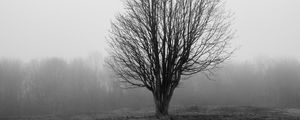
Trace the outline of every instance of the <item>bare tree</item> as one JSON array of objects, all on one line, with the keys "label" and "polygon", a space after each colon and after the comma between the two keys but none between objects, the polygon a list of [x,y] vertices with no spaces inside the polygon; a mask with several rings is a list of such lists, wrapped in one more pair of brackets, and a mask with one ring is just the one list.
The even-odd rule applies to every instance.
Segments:
[{"label": "bare tree", "polygon": [[156,107],[156,116],[168,116],[168,107],[175,88],[176,88],[182,78],[200,72],[208,74],[221,63],[231,56],[232,52],[229,47],[229,43],[232,38],[233,34],[230,28],[230,15],[224,9],[223,3],[219,0],[128,0],[125,2],[126,8],[126,12],[117,16],[116,20],[112,23],[112,27],[110,39],[111,57],[109,64],[121,80],[126,83],[127,87],[144,87],[151,91],[153,95]]}]

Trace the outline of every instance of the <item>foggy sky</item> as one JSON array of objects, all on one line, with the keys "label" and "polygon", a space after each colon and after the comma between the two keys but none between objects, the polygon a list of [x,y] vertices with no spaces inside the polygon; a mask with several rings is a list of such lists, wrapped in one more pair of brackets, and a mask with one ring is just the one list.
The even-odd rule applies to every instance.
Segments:
[{"label": "foggy sky", "polygon": [[[92,52],[98,51],[105,55],[106,43],[106,39],[109,33],[110,23],[118,13],[123,11],[122,0],[0,0],[0,57],[9,58],[16,58],[24,60],[28,60],[37,58],[60,57],[67,59],[78,57],[83,57]],[[300,60],[299,48],[300,38],[299,34],[300,28],[300,0],[227,0],[226,7],[234,13],[233,29],[237,31],[232,46],[239,48],[232,58],[240,61],[252,59],[258,56],[277,57],[292,57]]]}]

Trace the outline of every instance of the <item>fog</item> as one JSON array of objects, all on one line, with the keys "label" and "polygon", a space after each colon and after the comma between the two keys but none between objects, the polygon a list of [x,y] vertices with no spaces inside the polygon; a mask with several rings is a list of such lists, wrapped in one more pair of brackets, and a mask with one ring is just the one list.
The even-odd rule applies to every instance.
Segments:
[{"label": "fog", "polygon": [[[110,24],[116,15],[124,11],[122,0],[53,0],[49,1],[31,0],[0,0],[0,57],[9,58],[16,58],[25,61],[29,61],[32,59],[40,59],[50,57],[58,57],[66,59],[70,59],[80,57],[84,57],[90,53],[96,51],[102,53],[105,57],[107,48],[106,41],[109,34]],[[298,52],[300,48],[298,47],[300,38],[297,34],[300,29],[300,8],[298,7],[300,1],[296,0],[290,0],[286,1],[280,0],[226,0],[226,8],[234,14],[233,23],[233,28],[236,32],[236,36],[232,43],[233,47],[239,48],[232,58],[232,60],[241,61],[250,61],[258,56],[277,57],[291,57],[300,60],[300,56]]]},{"label": "fog", "polygon": [[[110,23],[117,13],[123,12],[122,0],[53,0],[49,1],[29,0],[24,1],[16,0],[0,0],[0,116],[29,115],[54,114],[59,113],[68,114],[102,112],[121,109],[141,109],[154,107],[152,94],[144,88],[128,89],[123,89],[122,85],[104,63],[107,58],[107,47],[106,42],[110,27]],[[172,101],[170,106],[207,105],[227,105],[300,108],[300,58],[299,35],[297,34],[300,30],[300,13],[299,1],[295,0],[284,1],[280,0],[250,0],[246,1],[236,0],[227,0],[226,7],[234,13],[233,28],[236,32],[236,36],[231,46],[238,48],[230,60],[225,63],[210,78],[200,73],[184,80],[175,91]]]},{"label": "fog", "polygon": [[[153,102],[151,93],[143,88],[129,89],[123,89],[122,84],[112,76],[113,74],[103,64],[104,59],[97,53],[85,58],[79,58],[69,61],[59,58],[49,58],[41,60],[35,60],[28,62],[12,59],[1,59],[0,62],[0,115],[30,115],[53,114],[71,114],[84,113],[103,112],[121,109],[136,109],[153,108]],[[202,74],[198,74],[190,78],[184,80],[175,91],[171,104],[173,106],[206,105],[227,105],[250,106],[277,107],[300,107],[300,95],[299,91],[300,87],[300,64],[298,60],[294,59],[273,59],[261,58],[252,62],[234,63],[229,63],[225,65],[220,69],[209,79]]]}]

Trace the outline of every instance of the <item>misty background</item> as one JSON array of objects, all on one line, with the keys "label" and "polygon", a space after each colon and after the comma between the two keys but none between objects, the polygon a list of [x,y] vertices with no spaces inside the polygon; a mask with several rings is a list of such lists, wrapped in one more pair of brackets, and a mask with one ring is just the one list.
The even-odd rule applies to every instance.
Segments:
[{"label": "misty background", "polygon": [[[56,113],[70,113],[99,112],[124,108],[139,109],[153,106],[151,93],[143,89],[120,89],[121,83],[114,79],[110,70],[105,66],[104,62],[107,56],[106,50],[107,46],[106,42],[110,27],[110,23],[118,13],[123,12],[122,0],[53,0],[49,1],[33,0],[0,0],[0,115],[32,115]],[[238,48],[230,61],[223,65],[221,69],[217,70],[213,80],[208,80],[203,74],[198,74],[183,82],[175,92],[170,105],[246,105],[276,107],[300,107],[300,62],[300,46],[300,37],[297,33],[300,29],[300,0],[289,0],[285,1],[279,0],[228,0],[225,7],[234,13],[233,27],[236,31],[236,37],[232,43],[232,47]]]}]

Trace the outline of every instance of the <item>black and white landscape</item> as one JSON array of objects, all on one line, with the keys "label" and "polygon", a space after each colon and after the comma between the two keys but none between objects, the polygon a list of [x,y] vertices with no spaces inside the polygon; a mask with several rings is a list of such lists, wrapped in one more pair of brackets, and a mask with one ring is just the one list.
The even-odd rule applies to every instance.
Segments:
[{"label": "black and white landscape", "polygon": [[300,120],[300,50],[299,43],[300,38],[297,34],[300,29],[300,2],[291,0],[284,1],[280,0],[228,0],[224,1],[220,0],[50,0],[0,0],[0,119],[7,120],[160,120],[266,120]]}]

